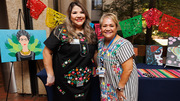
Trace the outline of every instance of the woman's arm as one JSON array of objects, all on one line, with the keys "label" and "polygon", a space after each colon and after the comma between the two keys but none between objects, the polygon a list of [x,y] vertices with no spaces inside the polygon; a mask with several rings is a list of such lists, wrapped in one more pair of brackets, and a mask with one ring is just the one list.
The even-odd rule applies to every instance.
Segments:
[{"label": "woman's arm", "polygon": [[52,65],[52,56],[53,52],[48,48],[45,46],[43,52],[43,61],[47,74],[47,81],[46,86],[50,86],[53,85],[55,80],[54,73]]},{"label": "woman's arm", "polygon": [[[93,68],[97,69],[97,52],[98,54],[97,49],[94,54],[94,57],[93,58],[95,67]],[[96,77],[97,76],[96,73],[97,72],[93,73],[93,76]]]},{"label": "woman's arm", "polygon": [[[118,86],[123,89],[128,81],[128,80],[133,69],[133,57],[130,58],[122,64],[122,68],[123,70],[120,81],[119,82]],[[122,91],[117,91],[118,95],[118,97],[121,101],[123,96],[124,99],[126,99],[125,95],[124,97],[124,92]]]},{"label": "woman's arm", "polygon": [[94,58],[93,56],[95,66],[97,66],[97,52],[98,54],[97,49],[94,54]]},{"label": "woman's arm", "polygon": [[122,68],[123,70],[119,84],[118,83],[119,87],[120,87],[124,88],[128,80],[133,69],[133,57],[130,58],[122,64]]}]

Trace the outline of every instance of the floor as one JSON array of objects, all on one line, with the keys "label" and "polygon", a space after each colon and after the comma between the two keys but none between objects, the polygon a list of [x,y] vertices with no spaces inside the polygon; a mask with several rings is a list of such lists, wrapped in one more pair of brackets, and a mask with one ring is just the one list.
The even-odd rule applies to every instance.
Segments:
[{"label": "floor", "polygon": [[45,95],[38,95],[34,96],[30,95],[24,95],[16,93],[8,93],[8,99],[6,100],[7,93],[5,92],[3,80],[2,73],[1,65],[0,67],[0,101],[47,101],[47,96]]}]

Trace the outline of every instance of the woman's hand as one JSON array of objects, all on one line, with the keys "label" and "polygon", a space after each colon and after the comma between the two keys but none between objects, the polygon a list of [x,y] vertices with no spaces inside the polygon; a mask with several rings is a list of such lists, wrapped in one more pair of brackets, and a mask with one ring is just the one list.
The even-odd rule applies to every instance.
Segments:
[{"label": "woman's hand", "polygon": [[123,101],[123,99],[127,99],[124,94],[124,91],[120,91],[116,90],[118,99],[121,101]]},{"label": "woman's hand", "polygon": [[47,79],[47,83],[44,85],[49,86],[50,86],[54,85],[55,79],[54,75],[52,75],[48,74]]},{"label": "woman's hand", "polygon": [[[122,67],[123,71],[121,75],[121,79],[118,85],[120,87],[125,88],[126,83],[127,83],[131,73],[133,69],[133,57],[130,58],[122,64]],[[123,101],[123,97],[125,99],[127,99],[124,95],[124,91],[117,91],[118,97],[120,101]]]},{"label": "woman's hand", "polygon": [[52,86],[54,84],[55,80],[54,73],[52,65],[52,57],[53,51],[52,51],[47,47],[45,45],[43,52],[43,61],[47,74],[47,83],[44,85],[48,86]]}]

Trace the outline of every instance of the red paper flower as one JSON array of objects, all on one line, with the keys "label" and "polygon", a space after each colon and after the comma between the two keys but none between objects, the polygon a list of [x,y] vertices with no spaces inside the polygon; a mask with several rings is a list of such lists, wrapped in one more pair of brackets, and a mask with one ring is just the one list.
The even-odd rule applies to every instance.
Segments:
[{"label": "red paper flower", "polygon": [[98,39],[98,40],[104,37],[102,36],[101,32],[100,25],[101,24],[97,23],[93,25],[95,25],[95,31],[97,35]]},{"label": "red paper flower", "polygon": [[159,18],[162,14],[163,13],[155,8],[151,8],[151,9],[142,14],[142,15],[145,19],[147,24],[148,29],[149,28],[153,25],[159,25]]},{"label": "red paper flower", "polygon": [[30,9],[30,15],[37,20],[39,16],[46,7],[46,5],[42,2],[39,0],[28,0],[26,6],[26,7]]},{"label": "red paper flower", "polygon": [[158,30],[162,32],[166,32],[173,36],[178,37],[179,37],[180,33],[180,19],[175,18],[171,16],[164,14],[161,20],[161,22],[159,26]]}]

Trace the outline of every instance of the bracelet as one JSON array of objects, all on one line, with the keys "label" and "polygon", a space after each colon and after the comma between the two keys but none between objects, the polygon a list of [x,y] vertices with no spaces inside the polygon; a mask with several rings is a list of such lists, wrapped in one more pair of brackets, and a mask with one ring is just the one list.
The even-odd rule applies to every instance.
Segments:
[{"label": "bracelet", "polygon": [[117,90],[120,91],[124,91],[124,88],[122,88],[118,87]]}]

